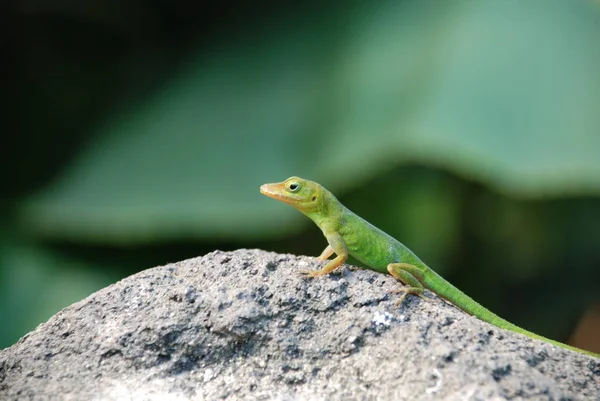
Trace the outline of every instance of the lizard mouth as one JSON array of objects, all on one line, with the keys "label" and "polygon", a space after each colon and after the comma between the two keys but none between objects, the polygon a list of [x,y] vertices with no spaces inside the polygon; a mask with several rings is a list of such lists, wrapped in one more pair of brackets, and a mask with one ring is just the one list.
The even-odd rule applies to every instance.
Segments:
[{"label": "lizard mouth", "polygon": [[281,201],[285,203],[292,204],[293,200],[289,197],[281,193],[280,188],[281,188],[280,184],[265,184],[260,187],[260,193],[274,199]]}]

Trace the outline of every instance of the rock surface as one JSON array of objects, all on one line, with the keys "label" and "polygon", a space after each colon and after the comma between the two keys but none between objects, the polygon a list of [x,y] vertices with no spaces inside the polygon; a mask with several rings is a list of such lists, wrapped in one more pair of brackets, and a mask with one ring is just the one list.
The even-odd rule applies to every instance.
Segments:
[{"label": "rock surface", "polygon": [[338,269],[336,273],[317,279],[302,279],[297,270],[319,268],[315,258],[275,254],[257,250],[240,250],[228,253],[217,251],[205,256],[139,272],[66,308],[9,348],[0,351],[0,400],[47,399],[84,400],[187,400],[246,399],[277,400],[600,400],[600,359],[578,354],[493,327],[464,313],[428,292],[430,303],[412,296],[399,308],[394,307],[396,296],[389,292],[397,286],[393,278],[365,270]]}]

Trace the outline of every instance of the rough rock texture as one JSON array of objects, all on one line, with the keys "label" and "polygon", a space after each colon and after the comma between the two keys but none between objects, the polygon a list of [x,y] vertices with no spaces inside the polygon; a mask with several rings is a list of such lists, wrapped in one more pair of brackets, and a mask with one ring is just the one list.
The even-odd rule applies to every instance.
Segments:
[{"label": "rough rock texture", "polygon": [[339,269],[337,273],[317,279],[302,279],[297,270],[319,268],[315,259],[248,249],[229,253],[220,252],[140,272],[67,307],[11,347],[0,352],[0,399],[130,400],[241,399],[294,400],[600,400],[600,359],[581,355],[493,327],[463,313],[432,294],[430,303],[412,296],[399,308],[393,307],[396,296],[388,293],[397,286],[393,278],[364,270]]}]

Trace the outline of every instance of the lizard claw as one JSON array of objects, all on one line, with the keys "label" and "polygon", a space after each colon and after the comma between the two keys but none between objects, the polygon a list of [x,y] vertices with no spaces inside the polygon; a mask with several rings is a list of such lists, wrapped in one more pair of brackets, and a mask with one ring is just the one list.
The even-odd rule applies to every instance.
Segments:
[{"label": "lizard claw", "polygon": [[408,295],[410,294],[418,296],[422,299],[426,301],[429,301],[429,299],[423,295],[422,291],[419,290],[421,289],[417,289],[410,287],[408,288],[404,287],[402,288],[398,288],[390,290],[389,292],[393,294],[401,294],[399,298],[395,303],[395,307],[397,307],[401,305],[407,296]]},{"label": "lizard claw", "polygon": [[[403,292],[402,294],[399,298],[394,304],[394,307],[399,307],[403,302],[408,294],[407,292]],[[403,291],[393,291],[396,293],[402,292]]]},{"label": "lizard claw", "polygon": [[309,270],[304,270],[300,271],[300,274],[305,277],[313,278],[323,276],[329,274],[329,272],[325,271],[324,273],[323,269],[321,270],[315,270],[317,271]]}]

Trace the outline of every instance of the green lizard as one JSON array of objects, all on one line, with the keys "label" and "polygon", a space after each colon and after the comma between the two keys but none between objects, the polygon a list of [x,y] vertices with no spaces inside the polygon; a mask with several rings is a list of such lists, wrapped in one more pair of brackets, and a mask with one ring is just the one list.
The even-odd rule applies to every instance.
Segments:
[{"label": "green lizard", "polygon": [[302,273],[310,277],[326,275],[344,263],[350,254],[370,269],[382,273],[389,273],[406,286],[396,291],[402,294],[395,305],[399,306],[408,294],[414,294],[423,298],[424,290],[428,289],[468,313],[493,325],[565,348],[596,357],[600,355],[555,341],[525,330],[503,319],[473,300],[426,265],[409,249],[401,243],[355,214],[340,203],[333,194],[317,183],[297,177],[291,177],[280,183],[263,184],[259,189],[262,194],[291,205],[310,218],[322,231],[329,244],[318,258],[321,262],[327,260],[334,254],[338,255],[318,271],[303,271]]}]

